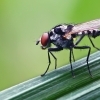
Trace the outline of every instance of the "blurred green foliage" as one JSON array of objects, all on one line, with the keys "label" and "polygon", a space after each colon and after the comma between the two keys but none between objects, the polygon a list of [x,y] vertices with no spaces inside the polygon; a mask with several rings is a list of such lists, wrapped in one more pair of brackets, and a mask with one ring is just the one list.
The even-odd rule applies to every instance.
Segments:
[{"label": "blurred green foliage", "polygon": [[[35,0],[28,0],[30,1],[24,0],[0,0],[0,90],[2,90],[9,87],[29,79],[39,75],[43,73],[44,72],[46,68],[48,63],[47,54],[47,50],[42,50],[40,49],[40,45],[38,46],[35,45],[35,41],[41,36],[43,32],[49,31],[52,27],[58,24],[65,23],[79,23],[88,21],[94,19],[100,18],[100,13],[99,8],[100,0],[95,0],[97,1],[91,0],[84,1],[82,0],[43,0],[39,1]],[[61,52],[54,53],[55,55],[58,59],[58,67],[69,63],[69,50],[65,50]],[[83,57],[87,55],[87,50],[74,50],[75,58],[78,59]],[[91,45],[87,38],[85,38],[79,45]],[[100,47],[99,44],[99,36],[95,41],[93,38],[93,40],[97,47]],[[52,58],[52,66],[51,64],[50,70],[54,70],[54,61]],[[92,52],[96,51],[96,50],[92,48]]]}]

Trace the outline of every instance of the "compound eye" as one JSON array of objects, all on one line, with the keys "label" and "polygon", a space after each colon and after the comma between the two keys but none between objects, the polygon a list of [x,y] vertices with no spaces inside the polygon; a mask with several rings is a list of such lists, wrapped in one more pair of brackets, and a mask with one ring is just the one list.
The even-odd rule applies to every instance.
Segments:
[{"label": "compound eye", "polygon": [[41,38],[41,42],[42,46],[47,46],[49,39],[49,34],[48,33],[44,33]]}]

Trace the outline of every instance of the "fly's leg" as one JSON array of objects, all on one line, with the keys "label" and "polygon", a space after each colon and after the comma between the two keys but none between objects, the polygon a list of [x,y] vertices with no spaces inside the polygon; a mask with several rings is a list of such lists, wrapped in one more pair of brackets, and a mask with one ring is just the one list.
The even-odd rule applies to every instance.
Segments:
[{"label": "fly's leg", "polygon": [[74,45],[78,45],[83,38],[84,38],[85,35],[84,32],[76,42]]},{"label": "fly's leg", "polygon": [[100,49],[95,46],[91,38],[90,39],[90,35],[88,35],[88,37],[93,47],[97,49],[98,50],[100,50]]},{"label": "fly's leg", "polygon": [[57,59],[53,54],[51,51],[50,53],[55,60],[55,70],[57,67]]},{"label": "fly's leg", "polygon": [[[84,32],[83,32],[81,36],[79,38],[74,45],[78,45],[82,39],[83,39],[85,35]],[[73,54],[73,59],[75,63],[75,59]],[[72,50],[72,55],[73,53],[73,48]]]},{"label": "fly's leg", "polygon": [[71,57],[72,51],[72,47],[70,47],[70,53],[69,58],[71,69],[72,76],[75,77],[74,74],[72,64]]},{"label": "fly's leg", "polygon": [[58,47],[56,48],[49,48],[48,51],[48,59],[49,63],[47,68],[46,71],[40,76],[44,76],[47,72],[49,68],[51,63],[50,54],[52,55],[52,56],[55,60],[55,68],[56,70],[57,63],[57,59],[53,54],[52,52],[64,50],[63,49],[62,47]]},{"label": "fly's leg", "polygon": [[73,59],[75,63],[75,56],[74,58],[73,48],[72,51],[71,50],[73,58]]},{"label": "fly's leg", "polygon": [[87,63],[88,70],[91,77],[92,77],[92,76],[88,62],[90,54],[91,48],[92,47],[86,46],[74,46],[75,49],[89,49],[86,61]]}]

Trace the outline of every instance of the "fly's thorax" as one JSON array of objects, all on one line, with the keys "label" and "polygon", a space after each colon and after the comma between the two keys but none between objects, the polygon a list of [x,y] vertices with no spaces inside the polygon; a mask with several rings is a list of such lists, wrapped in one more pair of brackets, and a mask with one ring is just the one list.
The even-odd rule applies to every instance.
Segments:
[{"label": "fly's thorax", "polygon": [[69,24],[70,25],[66,24],[60,24],[56,26],[50,30],[50,33],[56,33],[54,34],[64,35],[66,33],[71,31],[74,26],[75,25]]},{"label": "fly's thorax", "polygon": [[55,41],[62,36],[58,35],[60,34],[53,33],[50,37],[51,42],[52,41]]},{"label": "fly's thorax", "polygon": [[58,37],[57,39],[52,41],[52,42],[55,46],[59,46],[63,48],[68,48],[73,45],[73,39],[65,39],[62,37]]},{"label": "fly's thorax", "polygon": [[50,35],[50,39],[54,45],[63,47],[64,48],[70,47],[69,46],[71,42],[70,42],[72,38],[72,37],[70,34],[66,39],[62,36],[65,35],[66,32],[70,32],[72,29],[74,25],[70,25],[62,24],[63,25],[58,25],[51,29],[49,33]]}]

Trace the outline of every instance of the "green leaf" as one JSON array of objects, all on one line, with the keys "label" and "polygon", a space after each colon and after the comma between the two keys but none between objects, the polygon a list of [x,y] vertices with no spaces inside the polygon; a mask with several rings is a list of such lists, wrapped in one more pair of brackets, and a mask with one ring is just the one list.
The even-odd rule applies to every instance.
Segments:
[{"label": "green leaf", "polygon": [[46,74],[46,75],[42,77],[40,76],[29,80],[7,89],[0,92],[0,100],[9,100],[7,99],[16,100],[24,100],[22,99],[29,100],[51,100],[55,99],[60,100],[71,100],[75,99],[80,100],[89,100],[93,99],[100,98],[100,52],[95,52],[97,53],[92,54],[89,59],[90,69],[93,76],[92,79],[90,76],[87,69],[86,58],[86,57],[79,60],[75,62],[73,62],[73,66],[75,75],[75,78],[72,77],[70,70],[70,64],[62,67],[58,69]]}]

